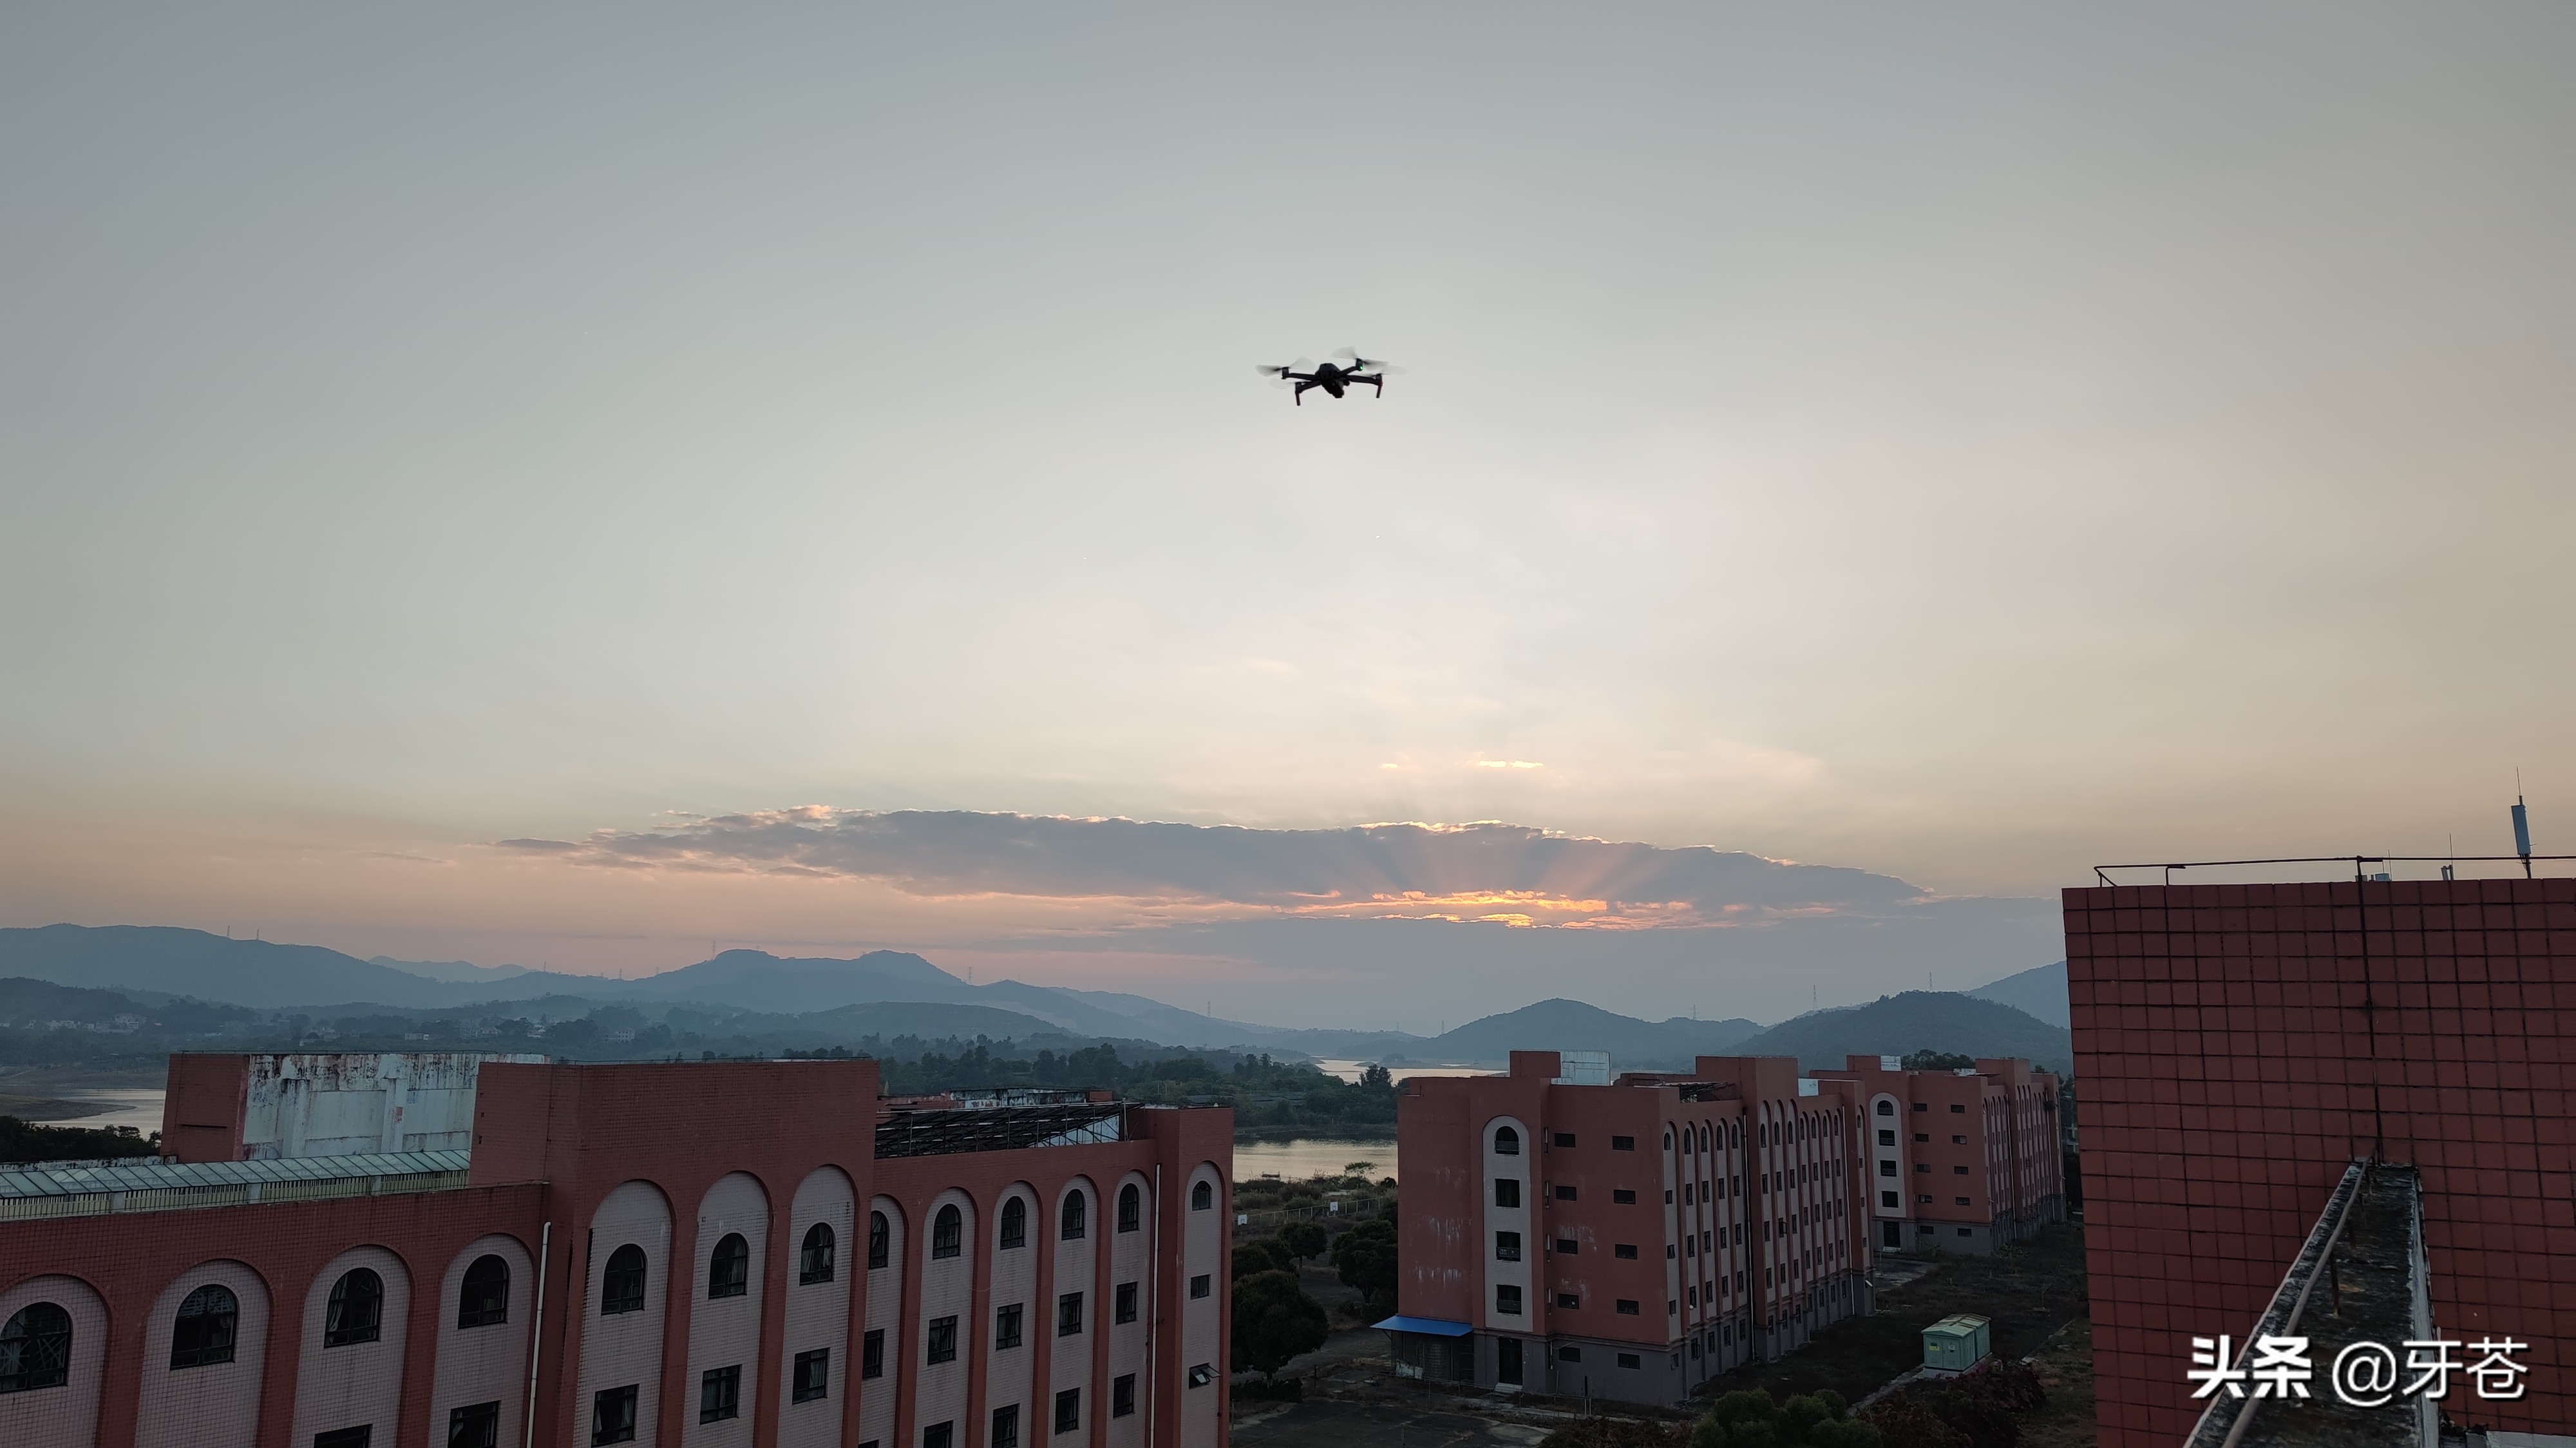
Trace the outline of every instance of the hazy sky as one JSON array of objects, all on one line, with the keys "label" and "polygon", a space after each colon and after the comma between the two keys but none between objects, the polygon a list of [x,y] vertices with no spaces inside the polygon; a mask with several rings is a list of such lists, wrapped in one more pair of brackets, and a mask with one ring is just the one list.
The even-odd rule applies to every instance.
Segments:
[{"label": "hazy sky", "polygon": [[[2317,6],[1674,6],[498,8],[10,7],[0,31],[0,921],[225,925],[354,950],[629,971],[681,964],[715,941],[813,953],[881,943],[1280,1018],[1360,1020],[1384,1003],[1311,988],[1332,944],[1278,954],[1205,943],[1122,895],[907,888],[884,877],[500,846],[799,809],[1073,815],[1300,830],[1471,820],[1858,867],[2018,923],[1842,950],[1818,979],[1687,943],[1567,986],[1609,1005],[1761,1015],[1920,982],[1925,954],[2011,970],[2054,957],[2029,926],[2098,860],[2344,851],[2500,851],[2518,765],[2545,849],[2575,847],[2576,11],[2562,5]],[[1348,344],[1408,365],[1384,396],[1293,406],[1251,369]],[[1378,987],[1409,1011],[1451,999],[1501,925],[1464,926]]]}]

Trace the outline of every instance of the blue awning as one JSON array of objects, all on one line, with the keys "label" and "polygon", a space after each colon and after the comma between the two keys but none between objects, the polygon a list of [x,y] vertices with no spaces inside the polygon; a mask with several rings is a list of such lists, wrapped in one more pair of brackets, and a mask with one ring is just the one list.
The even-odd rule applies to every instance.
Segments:
[{"label": "blue awning", "polygon": [[1377,1329],[1446,1337],[1456,1337],[1470,1335],[1474,1329],[1469,1323],[1427,1318],[1396,1315],[1372,1325]]}]

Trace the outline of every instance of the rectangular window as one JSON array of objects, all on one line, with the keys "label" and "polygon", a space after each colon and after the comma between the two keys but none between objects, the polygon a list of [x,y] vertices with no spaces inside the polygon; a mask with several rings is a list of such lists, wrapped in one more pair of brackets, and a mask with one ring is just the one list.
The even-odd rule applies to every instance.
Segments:
[{"label": "rectangular window", "polygon": [[1083,1332],[1083,1294],[1079,1292],[1062,1294],[1059,1298],[1056,1330],[1059,1337],[1078,1335]]},{"label": "rectangular window", "polygon": [[1023,1304],[1010,1304],[996,1309],[994,1346],[996,1350],[1015,1348],[1023,1344]]},{"label": "rectangular window", "polygon": [[[1926,1193],[1917,1195],[1918,1204],[1929,1205],[1933,1203],[1934,1199],[1931,1194]],[[1926,1228],[1927,1231],[1931,1229]]]},{"label": "rectangular window", "polygon": [[1964,1176],[1969,1175],[1969,1168],[1965,1165],[1954,1165],[1954,1175]]},{"label": "rectangular window", "polygon": [[1967,1144],[1967,1137],[1962,1134],[1953,1134],[1952,1139],[1954,1144],[1964,1145]]},{"label": "rectangular window", "polygon": [[926,1334],[926,1362],[933,1365],[954,1362],[957,1356],[957,1317],[952,1315],[931,1319]]},{"label": "rectangular window", "polygon": [[1614,1244],[1614,1258],[1626,1260],[1636,1260],[1638,1256],[1638,1249],[1634,1244]]},{"label": "rectangular window", "polygon": [[1114,1323],[1119,1324],[1134,1323],[1138,1318],[1138,1284],[1133,1281],[1116,1285],[1114,1303]]},{"label": "rectangular window", "polygon": [[1019,1405],[1013,1404],[992,1410],[988,1448],[1018,1448],[1019,1438]]},{"label": "rectangular window", "polygon": [[1557,1356],[1560,1361],[1571,1363],[1580,1363],[1582,1359],[1581,1351],[1578,1347],[1568,1346],[1562,1346],[1557,1349]]},{"label": "rectangular window", "polygon": [[1522,1241],[1520,1232],[1496,1231],[1495,1236],[1495,1259],[1501,1261],[1522,1261]]},{"label": "rectangular window", "polygon": [[1577,1138],[1573,1133],[1559,1132],[1553,1136],[1554,1145],[1559,1148],[1574,1148],[1577,1143]]},{"label": "rectangular window", "polygon": [[1929,1174],[1931,1170],[1930,1164],[1918,1162],[1915,1169],[1917,1174]]},{"label": "rectangular window", "polygon": [[1114,1378],[1112,1384],[1112,1417],[1132,1416],[1136,1410],[1135,1400],[1137,1378],[1135,1374],[1128,1374]]},{"label": "rectangular window", "polygon": [[[639,1384],[601,1390],[595,1394],[591,1436],[593,1448],[603,1445],[635,1441]],[[361,1443],[347,1448],[363,1448]]]},{"label": "rectangular window", "polygon": [[1205,1387],[1213,1382],[1213,1372],[1212,1365],[1207,1363],[1194,1364],[1187,1370],[1186,1381],[1189,1388],[1193,1389]]},{"label": "rectangular window", "polygon": [[1578,1294],[1570,1293],[1558,1293],[1555,1298],[1558,1309],[1569,1310],[1580,1310],[1580,1298]]},{"label": "rectangular window", "polygon": [[929,1425],[923,1429],[922,1448],[952,1448],[954,1438],[953,1419]]},{"label": "rectangular window", "polygon": [[865,1332],[863,1339],[861,1375],[863,1379],[877,1379],[883,1376],[885,1329],[876,1329]]},{"label": "rectangular window", "polygon": [[1054,1430],[1057,1435],[1078,1431],[1080,1426],[1080,1389],[1074,1388],[1056,1392],[1054,1400]]},{"label": "rectangular window", "polygon": [[[1635,1204],[1637,1199],[1635,1191],[1631,1189],[1614,1189],[1612,1193],[1613,1204]],[[1570,1189],[1565,1189],[1570,1200]]]},{"label": "rectangular window", "polygon": [[499,1401],[481,1403],[451,1409],[448,1436],[448,1448],[498,1448]]},{"label": "rectangular window", "polygon": [[1499,1178],[1494,1181],[1494,1205],[1500,1208],[1518,1209],[1521,1205],[1520,1184],[1519,1179]]},{"label": "rectangular window", "polygon": [[372,1424],[325,1431],[315,1435],[313,1448],[369,1448],[372,1434]]},{"label": "rectangular window", "polygon": [[1211,1274],[1199,1274],[1192,1277],[1190,1283],[1190,1296],[1193,1300],[1208,1298],[1211,1294]]},{"label": "rectangular window", "polygon": [[1613,1135],[1611,1139],[1611,1149],[1615,1151],[1633,1151],[1635,1147],[1634,1137],[1626,1135]]},{"label": "rectangular window", "polygon": [[701,1424],[733,1419],[739,1416],[739,1394],[740,1366],[706,1370],[702,1375],[700,1417]]},{"label": "rectangular window", "polygon": [[829,1349],[816,1349],[798,1353],[793,1363],[792,1401],[798,1403],[822,1399],[828,1395]]},{"label": "rectangular window", "polygon": [[1897,1175],[1897,1163],[1892,1159],[1882,1159],[1878,1164],[1879,1174],[1883,1176],[1892,1176]]},{"label": "rectangular window", "polygon": [[1895,1134],[1894,1130],[1881,1130],[1877,1132],[1878,1144],[1882,1146],[1892,1146],[1896,1144]]},{"label": "rectangular window", "polygon": [[1949,1109],[1952,1114],[1965,1114],[1967,1108],[1962,1104],[1955,1103],[1950,1105]]},{"label": "rectangular window", "polygon": [[1616,1312],[1622,1315],[1638,1315],[1640,1310],[1638,1301],[1629,1299],[1617,1299],[1615,1305]]},{"label": "rectangular window", "polygon": [[1523,1310],[1522,1288],[1515,1285],[1497,1285],[1496,1290],[1495,1312],[1499,1315],[1521,1315]]},{"label": "rectangular window", "polygon": [[1616,1355],[1617,1366],[1623,1369],[1634,1370],[1640,1369],[1642,1365],[1641,1355],[1629,1353],[1620,1353]]},{"label": "rectangular window", "polygon": [[1555,1200],[1570,1202],[1578,1199],[1578,1189],[1570,1185],[1558,1185],[1553,1188]]},{"label": "rectangular window", "polygon": [[1559,1255],[1571,1255],[1579,1253],[1579,1244],[1575,1239],[1555,1239],[1554,1249]]},{"label": "rectangular window", "polygon": [[1900,1205],[1898,1193],[1892,1192],[1883,1192],[1880,1194],[1882,1206],[1888,1208],[1895,1208]]},{"label": "rectangular window", "polygon": [[1964,1207],[1971,1205],[1971,1198],[1964,1196],[1954,1197],[1955,1205]]}]

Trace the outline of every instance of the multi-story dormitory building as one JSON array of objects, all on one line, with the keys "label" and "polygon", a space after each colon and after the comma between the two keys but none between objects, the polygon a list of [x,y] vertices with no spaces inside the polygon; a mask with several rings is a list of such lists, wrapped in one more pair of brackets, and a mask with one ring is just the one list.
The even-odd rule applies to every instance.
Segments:
[{"label": "multi-story dormitory building", "polygon": [[[451,1080],[375,1070],[277,1069],[278,1058],[175,1059],[166,1137],[195,1160],[0,1171],[0,1443],[13,1448],[566,1448],[620,1443],[759,1448],[1218,1448],[1226,1436],[1231,1112],[1137,1107],[1080,1096],[880,1102],[875,1064],[863,1061],[594,1065],[483,1061],[464,1116]],[[470,1145],[329,1156],[287,1149],[290,1141],[414,1145],[470,1119]]]},{"label": "multi-story dormitory building", "polygon": [[1668,1404],[1751,1356],[1772,1357],[1800,1346],[1820,1327],[1871,1307],[1860,1087],[1851,1081],[1800,1079],[1793,1059],[1700,1057],[1691,1073],[1626,1073],[1613,1080],[1598,1053],[1513,1051],[1507,1077],[1412,1078],[1399,1102],[1399,1148],[1405,1200],[1400,1242],[1399,1318],[1390,1320],[1400,1371],[1487,1386]]},{"label": "multi-story dormitory building", "polygon": [[1858,1083],[1865,1103],[1870,1205],[1878,1249],[1983,1254],[2029,1237],[2065,1215],[2058,1077],[2017,1059],[1979,1059],[1972,1069],[1906,1071],[1897,1057],[1849,1056],[1846,1068],[1813,1072],[1814,1076]]}]

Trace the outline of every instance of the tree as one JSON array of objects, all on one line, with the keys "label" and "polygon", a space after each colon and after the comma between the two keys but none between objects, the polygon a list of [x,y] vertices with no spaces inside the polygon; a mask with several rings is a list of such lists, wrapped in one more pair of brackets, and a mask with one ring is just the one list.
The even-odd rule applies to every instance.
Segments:
[{"label": "tree", "polygon": [[1287,1272],[1293,1277],[1296,1270],[1294,1257],[1280,1239],[1271,1238],[1252,1240],[1236,1243],[1232,1250],[1231,1278],[1238,1282],[1250,1276],[1266,1272]]},{"label": "tree", "polygon": [[1365,1067],[1357,1084],[1364,1090],[1392,1093],[1394,1084],[1390,1072],[1381,1064],[1372,1063]]},{"label": "tree", "polygon": [[1255,1273],[1236,1281],[1233,1288],[1233,1339],[1232,1364],[1235,1369],[1259,1371],[1269,1380],[1294,1357],[1322,1346],[1329,1337],[1329,1321],[1323,1306],[1305,1293],[1293,1274],[1276,1270]]},{"label": "tree", "polygon": [[1397,1231],[1393,1222],[1386,1217],[1373,1218],[1342,1234],[1331,1247],[1331,1261],[1341,1281],[1373,1302],[1382,1296],[1392,1300],[1398,1281]]},{"label": "tree", "polygon": [[1902,1059],[1903,1068],[1910,1071],[1972,1069],[1975,1065],[1975,1059],[1968,1055],[1924,1049],[1910,1053]]},{"label": "tree", "polygon": [[1276,1240],[1285,1246],[1294,1257],[1301,1259],[1312,1259],[1324,1255],[1329,1245],[1329,1235],[1321,1225],[1310,1221],[1295,1221],[1283,1225],[1278,1231]]},{"label": "tree", "polygon": [[1844,1398],[1831,1391],[1793,1396],[1784,1403],[1775,1403],[1767,1391],[1756,1389],[1733,1391],[1719,1398],[1692,1433],[1691,1448],[1881,1448],[1882,1436],[1879,1427],[1849,1418]]}]

